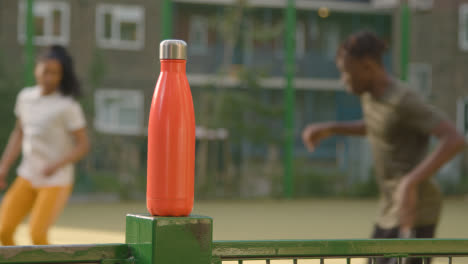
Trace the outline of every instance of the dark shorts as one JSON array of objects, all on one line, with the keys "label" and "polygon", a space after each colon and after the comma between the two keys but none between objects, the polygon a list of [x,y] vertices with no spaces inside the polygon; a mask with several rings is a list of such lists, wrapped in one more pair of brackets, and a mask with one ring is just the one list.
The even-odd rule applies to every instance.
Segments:
[{"label": "dark shorts", "polygon": [[[381,228],[377,225],[376,225],[372,234],[372,238],[377,239],[384,239],[401,238],[398,227],[390,229],[385,229]],[[415,228],[412,232],[412,238],[434,238],[435,233],[436,225],[432,225],[428,226],[424,226]],[[393,258],[377,258],[375,264],[392,264],[397,263],[397,259]],[[422,259],[416,258],[407,258],[402,262],[405,264],[423,264]],[[429,264],[431,263],[430,259],[425,263]],[[373,263],[370,259],[368,263]]]}]

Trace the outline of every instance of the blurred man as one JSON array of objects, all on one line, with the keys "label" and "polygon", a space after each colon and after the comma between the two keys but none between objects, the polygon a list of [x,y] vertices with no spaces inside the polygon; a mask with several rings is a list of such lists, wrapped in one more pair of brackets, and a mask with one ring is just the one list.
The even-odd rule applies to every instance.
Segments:
[{"label": "blurred man", "polygon": [[[381,195],[380,211],[372,238],[433,238],[438,221],[441,207],[441,193],[432,178],[436,171],[464,148],[464,138],[448,120],[438,111],[423,101],[420,96],[389,75],[383,66],[382,57],[387,45],[370,32],[361,32],[349,37],[339,48],[336,61],[341,77],[348,91],[360,97],[363,113],[363,120],[348,122],[329,122],[308,125],[303,132],[303,141],[311,152],[322,139],[335,135],[367,136],[371,144],[375,165],[375,170]],[[434,151],[427,155],[430,136],[438,137],[439,142]],[[391,263],[392,259],[380,258],[377,263]],[[421,259],[409,259],[407,263],[421,263]]]}]

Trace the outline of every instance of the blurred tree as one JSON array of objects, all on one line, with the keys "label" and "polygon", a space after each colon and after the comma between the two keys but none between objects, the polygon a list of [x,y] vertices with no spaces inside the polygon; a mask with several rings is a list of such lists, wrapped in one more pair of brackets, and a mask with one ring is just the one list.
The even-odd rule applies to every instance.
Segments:
[{"label": "blurred tree", "polygon": [[92,192],[96,187],[92,177],[99,175],[96,162],[99,158],[99,154],[97,154],[98,147],[96,145],[101,140],[97,140],[97,133],[95,133],[93,120],[94,114],[94,95],[96,90],[100,87],[105,76],[107,67],[104,59],[99,49],[94,49],[92,59],[88,68],[88,75],[85,83],[82,83],[82,86],[86,87],[86,91],[83,93],[83,97],[79,99],[87,118],[87,126],[92,145],[91,151],[83,161],[78,164],[77,171],[78,176],[75,185],[75,190],[79,192]]},{"label": "blurred tree", "polygon": [[145,183],[146,178],[144,172],[146,169],[142,163],[142,155],[141,151],[142,145],[146,145],[146,138],[144,135],[136,136],[129,136],[96,132],[94,128],[94,123],[91,117],[95,117],[95,94],[97,90],[101,89],[106,77],[108,66],[105,58],[101,50],[95,49],[93,53],[93,58],[89,65],[88,80],[88,91],[82,102],[87,114],[90,133],[92,133],[93,145],[92,151],[89,155],[85,163],[83,173],[84,179],[85,191],[90,191],[90,186],[100,192],[107,191],[116,192],[121,200],[127,200],[133,198],[144,198],[139,196],[144,193]]},{"label": "blurred tree", "polygon": [[[213,140],[208,137],[199,139],[197,151],[197,177],[201,186],[205,186],[205,190],[210,189],[214,184],[223,189],[218,193],[235,196],[242,195],[242,188],[247,179],[255,176],[260,177],[269,177],[281,163],[279,159],[280,147],[282,143],[282,132],[274,131],[271,124],[283,117],[282,105],[276,106],[262,99],[265,90],[260,86],[260,79],[266,77],[262,70],[245,64],[235,64],[236,49],[240,47],[242,51],[245,47],[245,39],[253,39],[260,42],[267,42],[276,39],[281,31],[282,24],[267,29],[258,27],[254,16],[248,16],[253,9],[248,7],[245,0],[237,0],[233,5],[225,8],[222,18],[218,16],[210,18],[210,27],[221,37],[223,48],[223,59],[220,67],[213,82],[203,88],[200,94],[200,101],[196,116],[198,125],[210,129],[225,128],[228,132],[228,138],[224,140]],[[251,160],[244,157],[246,144],[256,147],[266,147],[266,156],[260,162],[263,169],[258,173],[250,166]],[[225,80],[230,78],[235,80],[236,85],[231,89],[227,89]],[[215,175],[215,180],[208,180],[208,175],[213,174],[213,170]],[[216,144],[222,145],[213,151],[211,146]],[[217,164],[223,163],[221,171]],[[230,155],[235,151],[237,158]],[[234,145],[236,151],[231,150]],[[237,160],[235,165],[232,160]],[[267,181],[272,181],[271,176]],[[214,167],[210,172],[210,167]]]}]

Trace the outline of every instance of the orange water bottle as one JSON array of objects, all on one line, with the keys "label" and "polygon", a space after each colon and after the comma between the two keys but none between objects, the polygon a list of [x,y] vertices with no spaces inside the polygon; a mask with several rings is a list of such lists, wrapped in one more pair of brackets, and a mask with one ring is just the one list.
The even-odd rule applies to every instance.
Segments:
[{"label": "orange water bottle", "polygon": [[151,215],[166,216],[186,216],[190,214],[193,208],[194,194],[194,170],[195,148],[195,121],[192,97],[186,74],[187,44],[182,40],[166,40],[160,43],[160,53],[161,71],[157,82],[152,100],[149,119],[148,138],[147,183],[147,209]]}]

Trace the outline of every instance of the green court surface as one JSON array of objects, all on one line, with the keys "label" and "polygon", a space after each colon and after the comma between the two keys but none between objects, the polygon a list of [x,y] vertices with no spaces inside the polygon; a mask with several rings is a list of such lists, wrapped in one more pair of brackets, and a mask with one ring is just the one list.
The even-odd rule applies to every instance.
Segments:
[{"label": "green court surface", "polygon": [[[214,240],[250,240],[273,239],[341,239],[366,238],[370,235],[378,203],[374,200],[348,200],[312,199],[308,200],[228,201],[196,201],[193,213],[209,216],[214,219]],[[146,213],[145,202],[118,203],[90,202],[71,202],[65,210],[50,233],[50,242],[56,244],[124,243],[125,221],[125,214],[130,213]],[[444,206],[440,227],[437,232],[437,238],[468,238],[468,199],[446,199]],[[30,244],[27,223],[20,226],[16,235],[17,244],[23,245]]]}]

